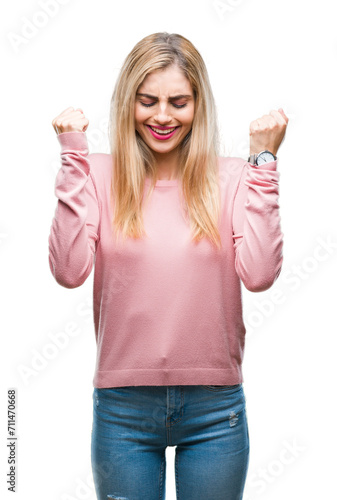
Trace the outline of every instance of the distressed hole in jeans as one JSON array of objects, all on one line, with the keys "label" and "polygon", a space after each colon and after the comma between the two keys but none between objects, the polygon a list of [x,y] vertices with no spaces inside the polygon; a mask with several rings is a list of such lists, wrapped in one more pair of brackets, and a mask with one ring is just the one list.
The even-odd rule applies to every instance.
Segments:
[{"label": "distressed hole in jeans", "polygon": [[122,500],[128,500],[128,498],[127,497],[123,497],[112,495],[107,495],[107,499]]},{"label": "distressed hole in jeans", "polygon": [[236,425],[238,421],[238,415],[234,412],[236,411],[232,411],[230,412],[229,421],[230,427],[232,427]]}]

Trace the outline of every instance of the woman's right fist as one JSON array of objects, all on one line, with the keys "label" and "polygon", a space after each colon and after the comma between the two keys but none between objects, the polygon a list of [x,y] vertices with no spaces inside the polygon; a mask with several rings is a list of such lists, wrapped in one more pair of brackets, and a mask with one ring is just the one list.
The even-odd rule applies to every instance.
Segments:
[{"label": "woman's right fist", "polygon": [[85,132],[88,127],[89,123],[88,119],[84,115],[83,111],[79,107],[75,110],[72,106],[66,109],[52,121],[52,125],[57,135],[64,132]]}]

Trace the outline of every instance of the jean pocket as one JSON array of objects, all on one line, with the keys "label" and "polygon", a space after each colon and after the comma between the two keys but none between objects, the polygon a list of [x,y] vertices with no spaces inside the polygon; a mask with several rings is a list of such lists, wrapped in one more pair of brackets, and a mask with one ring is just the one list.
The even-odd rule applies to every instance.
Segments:
[{"label": "jean pocket", "polygon": [[199,386],[209,391],[213,391],[217,392],[222,391],[228,391],[233,389],[237,389],[241,388],[242,383],[238,384],[232,385],[201,385]]}]

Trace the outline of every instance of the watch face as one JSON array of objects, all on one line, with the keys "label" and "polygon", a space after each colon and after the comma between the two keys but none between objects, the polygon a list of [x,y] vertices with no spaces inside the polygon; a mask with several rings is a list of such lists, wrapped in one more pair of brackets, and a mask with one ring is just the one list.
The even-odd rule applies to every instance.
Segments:
[{"label": "watch face", "polygon": [[275,159],[272,153],[268,152],[263,152],[258,156],[257,161],[258,166],[259,164],[268,162],[275,161]]}]

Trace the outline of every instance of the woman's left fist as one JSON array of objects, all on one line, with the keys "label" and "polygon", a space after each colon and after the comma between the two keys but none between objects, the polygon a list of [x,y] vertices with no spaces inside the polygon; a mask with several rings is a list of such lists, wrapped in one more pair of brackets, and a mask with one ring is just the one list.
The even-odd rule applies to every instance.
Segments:
[{"label": "woman's left fist", "polygon": [[285,114],[282,108],[279,108],[278,111],[273,110],[267,115],[265,115],[251,122],[250,127],[250,154],[257,154],[262,151],[267,150],[271,152],[276,156],[278,149],[284,138],[289,119]]}]

